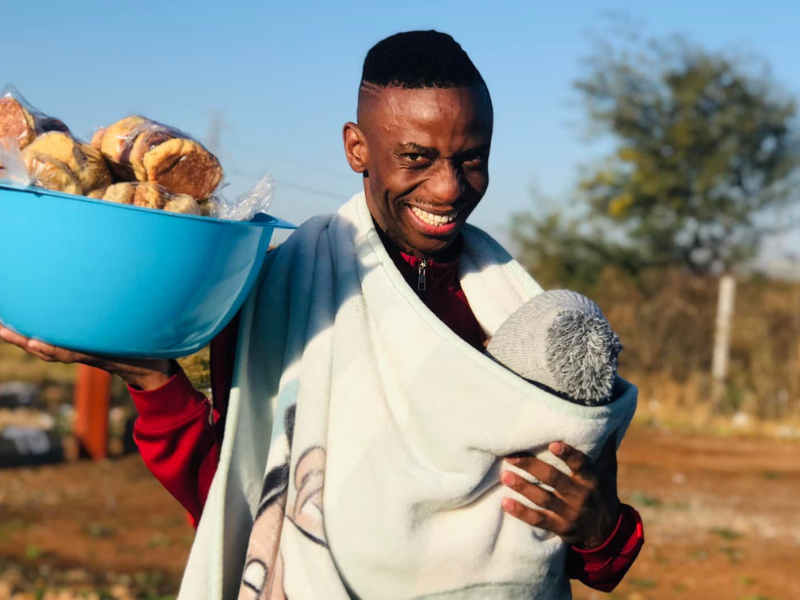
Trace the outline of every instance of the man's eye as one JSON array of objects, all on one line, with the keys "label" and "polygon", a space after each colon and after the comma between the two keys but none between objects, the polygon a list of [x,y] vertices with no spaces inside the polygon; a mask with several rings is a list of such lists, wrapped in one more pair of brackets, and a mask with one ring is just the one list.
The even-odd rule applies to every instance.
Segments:
[{"label": "man's eye", "polygon": [[406,165],[410,168],[420,169],[429,167],[432,162],[429,156],[419,153],[407,153],[403,154],[403,158]]},{"label": "man's eye", "polygon": [[474,154],[476,155],[469,156],[465,158],[464,163],[465,165],[474,166],[479,165],[484,162],[485,158],[484,154]]}]

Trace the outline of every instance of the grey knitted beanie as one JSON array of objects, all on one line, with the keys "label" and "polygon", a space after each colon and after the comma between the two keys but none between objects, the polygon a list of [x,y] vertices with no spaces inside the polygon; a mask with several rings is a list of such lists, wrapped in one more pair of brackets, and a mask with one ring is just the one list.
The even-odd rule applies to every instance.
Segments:
[{"label": "grey knitted beanie", "polygon": [[570,291],[558,290],[545,292],[531,299],[503,323],[488,343],[487,352],[496,360],[525,379],[548,388],[568,400],[585,405],[601,405],[610,401],[618,364],[618,356],[622,348],[618,336],[614,333],[599,307],[586,297]]}]

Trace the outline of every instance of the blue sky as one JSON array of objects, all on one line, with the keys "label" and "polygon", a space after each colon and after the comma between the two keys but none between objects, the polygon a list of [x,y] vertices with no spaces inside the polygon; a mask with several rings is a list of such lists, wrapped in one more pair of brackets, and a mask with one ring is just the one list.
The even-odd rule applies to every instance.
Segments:
[{"label": "blue sky", "polygon": [[360,179],[348,170],[341,147],[341,124],[355,117],[356,93],[363,57],[373,43],[400,30],[434,28],[450,33],[462,44],[487,80],[493,97],[496,121],[490,170],[492,181],[488,194],[471,221],[500,237],[513,212],[530,208],[532,184],[557,201],[567,198],[580,166],[600,157],[608,145],[587,142],[581,135],[582,114],[570,85],[580,71],[580,60],[591,47],[588,32],[602,25],[600,18],[606,11],[621,11],[641,21],[649,35],[684,33],[710,48],[747,50],[766,58],[789,91],[800,94],[800,35],[800,3],[790,1],[624,2],[464,2],[408,0],[402,3],[205,1],[183,2],[172,0],[127,3],[39,0],[30,3],[14,2],[3,7],[3,43],[6,49],[0,79],[15,84],[33,105],[66,121],[77,134],[87,137],[93,129],[135,112],[176,126],[204,140],[213,114],[222,116],[221,155],[232,191],[242,191],[265,169],[278,181],[272,213],[298,223],[314,214],[332,211],[360,187]]}]

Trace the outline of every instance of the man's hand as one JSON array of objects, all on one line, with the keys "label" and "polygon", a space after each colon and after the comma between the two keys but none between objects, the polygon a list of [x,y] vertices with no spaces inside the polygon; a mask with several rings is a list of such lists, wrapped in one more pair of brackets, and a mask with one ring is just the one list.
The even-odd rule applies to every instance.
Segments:
[{"label": "man's hand", "polygon": [[93,356],[53,346],[40,341],[29,339],[10,330],[0,325],[0,338],[14,345],[46,362],[58,362],[68,364],[79,363],[102,369],[114,375],[121,377],[126,383],[144,390],[154,389],[164,384],[174,372],[175,366],[173,362],[165,359],[159,360],[143,360],[121,359]]},{"label": "man's hand", "polygon": [[518,492],[544,510],[534,510],[510,498],[503,499],[502,504],[505,511],[528,524],[557,534],[568,544],[584,549],[589,549],[602,545],[612,534],[620,516],[620,504],[617,493],[616,433],[609,438],[595,464],[584,454],[562,442],[554,442],[549,445],[549,450],[566,464],[573,474],[568,475],[532,456],[517,456],[506,458],[508,462],[532,475],[541,482],[553,488],[555,492],[550,492],[537,485],[528,482],[511,471],[503,471],[500,478],[502,483]]}]

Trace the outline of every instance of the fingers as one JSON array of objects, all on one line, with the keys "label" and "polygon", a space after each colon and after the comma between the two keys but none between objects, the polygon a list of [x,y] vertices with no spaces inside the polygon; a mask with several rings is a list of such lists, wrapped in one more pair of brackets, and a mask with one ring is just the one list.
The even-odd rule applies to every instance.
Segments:
[{"label": "fingers", "polygon": [[583,474],[590,470],[591,465],[591,461],[585,454],[563,442],[554,442],[549,445],[548,449],[557,457],[563,461],[570,469],[575,474]]},{"label": "fingers", "polygon": [[36,340],[32,340],[14,332],[0,324],[0,338],[20,348],[30,354],[48,363],[57,362],[68,364],[79,363],[104,370],[120,377],[127,383],[142,389],[154,389],[164,384],[179,368],[175,362],[167,359],[128,359],[94,356],[58,347]]},{"label": "fingers", "polygon": [[551,487],[552,492],[529,482],[524,478],[509,471],[501,472],[500,481],[542,509],[533,509],[510,498],[503,499],[502,506],[506,512],[530,525],[550,531],[561,537],[568,545],[583,544],[606,539],[615,523],[614,516],[619,514],[619,501],[616,495],[616,434],[613,434],[606,442],[599,458],[595,463],[584,453],[562,442],[554,442],[549,445],[550,452],[564,462],[572,473],[568,474],[535,457],[527,455],[509,457],[505,460],[537,478],[541,483]]},{"label": "fingers", "polygon": [[560,519],[555,515],[546,511],[537,510],[530,508],[511,498],[504,498],[502,501],[502,506],[505,512],[531,526],[537,527],[551,532],[560,535],[564,527]]},{"label": "fingers", "polygon": [[49,362],[52,360],[43,353],[40,352],[38,347],[35,343],[32,347],[32,341],[27,338],[4,327],[0,329],[0,338],[9,343],[45,361]]},{"label": "fingers", "polygon": [[569,493],[573,486],[569,476],[563,473],[554,467],[533,456],[507,457],[506,461],[529,473],[539,481],[548,485],[556,489],[560,494],[565,495]]},{"label": "fingers", "polygon": [[0,338],[14,345],[46,362],[60,362],[68,364],[76,362],[81,358],[80,354],[60,348],[51,345],[37,340],[32,340],[14,332],[7,328],[0,327]]},{"label": "fingers", "polygon": [[0,338],[10,343],[19,347],[22,347],[28,343],[28,339],[20,335],[5,327],[0,326]]},{"label": "fingers", "polygon": [[535,484],[529,482],[510,471],[505,471],[500,475],[501,482],[510,488],[516,491],[543,509],[559,514],[564,511],[564,505],[563,501],[552,493]]}]

